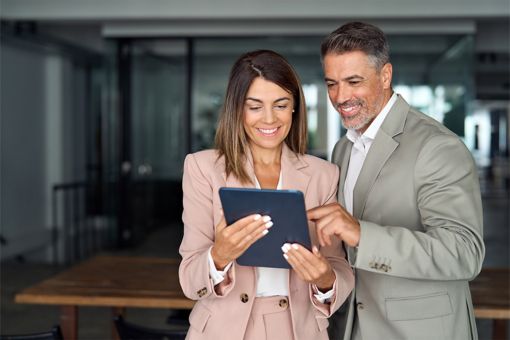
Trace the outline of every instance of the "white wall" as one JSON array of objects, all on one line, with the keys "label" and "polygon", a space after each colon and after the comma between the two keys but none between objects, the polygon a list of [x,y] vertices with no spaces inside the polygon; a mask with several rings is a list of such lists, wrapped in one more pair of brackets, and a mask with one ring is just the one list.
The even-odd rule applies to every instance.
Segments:
[{"label": "white wall", "polygon": [[1,139],[0,150],[0,232],[7,242],[1,249],[1,260],[20,254],[43,261],[49,259],[48,247],[51,241],[51,194],[53,184],[83,179],[84,165],[84,144],[76,142],[83,139],[83,111],[75,108],[74,87],[84,82],[82,77],[78,76],[73,64],[63,56],[43,49],[14,44],[3,43],[0,49],[0,79],[1,117],[0,134]]}]

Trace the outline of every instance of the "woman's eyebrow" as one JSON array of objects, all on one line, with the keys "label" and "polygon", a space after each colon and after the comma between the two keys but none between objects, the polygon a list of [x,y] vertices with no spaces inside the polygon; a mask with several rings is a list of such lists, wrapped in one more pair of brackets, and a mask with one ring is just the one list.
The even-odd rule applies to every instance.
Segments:
[{"label": "woman's eyebrow", "polygon": [[247,96],[246,101],[250,100],[255,101],[261,103],[262,103],[262,100],[255,98],[251,97],[248,97]]}]

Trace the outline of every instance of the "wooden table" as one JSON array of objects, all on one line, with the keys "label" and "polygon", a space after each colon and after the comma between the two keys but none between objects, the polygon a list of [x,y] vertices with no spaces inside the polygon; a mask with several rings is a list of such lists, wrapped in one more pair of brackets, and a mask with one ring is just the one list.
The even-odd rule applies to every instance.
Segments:
[{"label": "wooden table", "polygon": [[[191,309],[195,303],[183,295],[178,278],[178,270],[179,260],[175,259],[140,257],[112,256],[97,256],[71,268],[55,276],[24,290],[15,296],[15,302],[22,303],[53,305],[61,305],[61,311],[60,322],[65,340],[76,340],[78,331],[78,306],[98,306],[111,307],[114,314],[122,313],[125,307],[160,308]],[[117,337],[114,329],[111,336]]]},{"label": "wooden table", "polygon": [[510,318],[510,268],[485,268],[474,280],[470,282],[470,288],[472,296],[475,316],[481,319],[493,319],[493,340],[507,339],[507,322]]},{"label": "wooden table", "polygon": [[[61,305],[61,325],[65,340],[77,340],[78,320],[78,306],[98,306],[111,307],[114,314],[122,313],[123,309],[127,307],[192,309],[194,302],[183,295],[178,280],[178,259],[114,256],[97,256],[38,284],[24,290],[15,296],[15,301],[19,303],[54,305]],[[480,318],[493,319],[493,339],[507,339],[506,321],[510,319],[510,270],[506,268],[483,269],[479,276],[470,284],[474,307],[475,317]],[[112,336],[117,337],[114,331]]]}]

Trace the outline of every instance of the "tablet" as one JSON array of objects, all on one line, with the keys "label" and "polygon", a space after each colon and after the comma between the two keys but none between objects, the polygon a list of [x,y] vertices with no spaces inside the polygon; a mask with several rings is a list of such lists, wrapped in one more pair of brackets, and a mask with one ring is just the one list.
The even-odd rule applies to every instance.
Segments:
[{"label": "tablet", "polygon": [[219,194],[227,224],[230,225],[239,219],[252,214],[268,215],[272,218],[273,226],[269,229],[269,233],[254,243],[236,260],[239,265],[278,268],[292,268],[284,258],[281,248],[284,243],[298,243],[311,250],[311,246],[303,193],[296,190],[280,190],[233,188],[219,188]]}]

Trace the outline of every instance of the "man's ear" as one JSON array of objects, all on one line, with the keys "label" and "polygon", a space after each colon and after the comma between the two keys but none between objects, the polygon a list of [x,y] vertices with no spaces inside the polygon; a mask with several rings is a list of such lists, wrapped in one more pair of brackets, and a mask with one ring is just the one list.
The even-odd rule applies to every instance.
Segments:
[{"label": "man's ear", "polygon": [[392,76],[392,64],[388,63],[387,63],[382,67],[381,72],[381,77],[383,84],[383,88],[385,89],[387,89],[391,88]]}]

